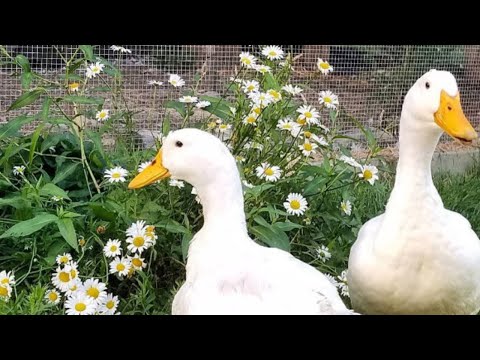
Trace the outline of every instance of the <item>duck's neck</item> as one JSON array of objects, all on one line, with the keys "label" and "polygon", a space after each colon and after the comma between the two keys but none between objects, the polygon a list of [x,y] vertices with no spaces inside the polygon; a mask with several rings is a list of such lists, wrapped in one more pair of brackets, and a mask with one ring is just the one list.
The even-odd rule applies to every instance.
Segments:
[{"label": "duck's neck", "polygon": [[196,187],[203,208],[204,222],[204,228],[209,229],[223,229],[227,228],[234,232],[242,232],[247,233],[246,221],[245,217],[243,191],[236,166],[232,171],[219,174],[216,177],[214,182],[199,184]]},{"label": "duck's neck", "polygon": [[396,174],[395,184],[387,206],[387,212],[396,212],[400,211],[404,212],[409,209],[413,211],[419,208],[443,207],[441,199],[433,183],[431,171],[431,164],[434,151],[442,133],[434,128],[421,127],[421,121],[416,121],[413,117],[414,115],[404,110],[400,124],[399,151],[399,157]]}]

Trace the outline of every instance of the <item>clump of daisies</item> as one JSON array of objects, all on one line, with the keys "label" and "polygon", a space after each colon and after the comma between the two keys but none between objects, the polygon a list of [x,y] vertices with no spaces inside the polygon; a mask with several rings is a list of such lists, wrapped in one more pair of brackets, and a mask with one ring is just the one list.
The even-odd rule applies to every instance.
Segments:
[{"label": "clump of daisies", "polygon": [[106,284],[95,278],[90,278],[83,281],[80,279],[77,262],[74,261],[70,253],[64,253],[56,257],[57,268],[52,275],[52,283],[53,287],[47,290],[44,297],[46,302],[52,305],[58,305],[62,302],[64,311],[68,315],[112,315],[116,314],[119,301],[117,296],[108,293]]},{"label": "clump of daisies", "polygon": [[15,284],[15,277],[13,273],[11,271],[7,272],[4,270],[0,272],[0,300],[5,302],[9,300],[11,297],[12,293],[12,289]]}]

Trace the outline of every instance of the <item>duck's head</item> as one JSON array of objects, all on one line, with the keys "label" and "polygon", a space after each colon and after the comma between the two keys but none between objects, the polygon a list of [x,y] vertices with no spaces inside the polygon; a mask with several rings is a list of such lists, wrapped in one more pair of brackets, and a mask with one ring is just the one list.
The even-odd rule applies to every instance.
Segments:
[{"label": "duck's head", "polygon": [[238,173],[234,159],[226,146],[216,137],[206,132],[196,129],[189,128],[171,132],[164,140],[162,147],[151,164],[135,177],[129,184],[129,189],[138,189],[171,176],[188,182],[198,188],[214,182],[221,174],[232,173],[238,177]]},{"label": "duck's head", "polygon": [[464,115],[460,100],[460,95],[455,77],[450,72],[444,71],[430,70],[417,80],[407,93],[404,103],[404,110],[413,116],[406,117],[404,121],[409,122],[407,125],[413,129],[431,129],[439,133],[443,130],[449,135],[456,139],[469,142],[478,137],[476,132],[468,120]]}]

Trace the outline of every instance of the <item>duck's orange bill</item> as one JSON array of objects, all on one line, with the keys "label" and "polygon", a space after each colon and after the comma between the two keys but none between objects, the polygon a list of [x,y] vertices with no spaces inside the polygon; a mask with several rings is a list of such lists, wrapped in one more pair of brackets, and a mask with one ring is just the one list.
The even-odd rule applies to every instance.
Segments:
[{"label": "duck's orange bill", "polygon": [[162,161],[162,148],[154,159],[151,164],[147,167],[140,173],[129,183],[128,188],[131,189],[138,189],[144,187],[157,181],[171,176],[168,170],[163,166]]}]

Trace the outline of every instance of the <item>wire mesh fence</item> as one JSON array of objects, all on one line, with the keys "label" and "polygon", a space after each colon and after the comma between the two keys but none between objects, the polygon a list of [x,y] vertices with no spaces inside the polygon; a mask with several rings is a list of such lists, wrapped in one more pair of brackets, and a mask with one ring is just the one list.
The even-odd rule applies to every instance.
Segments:
[{"label": "wire mesh fence", "polygon": [[[338,95],[344,114],[350,115],[372,130],[380,140],[382,147],[394,146],[398,138],[398,125],[404,94],[420,75],[432,68],[451,71],[457,78],[462,97],[462,103],[465,113],[474,126],[478,127],[480,120],[480,46],[446,45],[437,46],[417,45],[396,46],[392,45],[282,45],[283,49],[295,56],[293,83],[301,83],[316,70],[316,61],[319,57],[327,60],[335,67],[333,73],[310,84],[311,88],[306,94],[307,100],[316,101],[319,90],[330,90]],[[147,83],[152,79],[167,83],[168,75],[172,73],[182,76],[189,87],[196,82],[195,75],[202,70],[206,72],[197,89],[200,94],[221,95],[239,63],[238,54],[242,51],[248,51],[259,56],[260,46],[242,45],[125,45],[132,53],[120,55],[104,45],[95,47],[95,53],[120,67],[123,74],[123,87],[128,105],[135,114],[134,118],[136,129],[142,131],[159,131],[165,112],[162,102],[180,97],[181,90],[165,85],[155,89]],[[61,72],[64,65],[63,57],[71,57],[77,47],[72,45],[57,46],[35,45],[8,45],[7,50],[13,55],[23,54],[30,60],[32,68],[47,77],[54,77]],[[7,121],[16,112],[6,113],[6,109],[22,93],[18,68],[9,65],[0,67],[0,123]],[[343,115],[340,119],[343,132],[351,136],[357,136],[356,127],[349,117]],[[33,113],[40,109],[38,104],[27,109]]]}]

